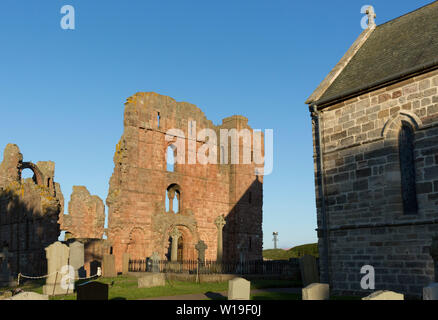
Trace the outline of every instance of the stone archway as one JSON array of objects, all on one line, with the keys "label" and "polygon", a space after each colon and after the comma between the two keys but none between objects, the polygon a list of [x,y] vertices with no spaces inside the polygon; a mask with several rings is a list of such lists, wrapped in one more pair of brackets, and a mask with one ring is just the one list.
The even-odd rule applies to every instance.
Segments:
[{"label": "stone archway", "polygon": [[183,225],[176,225],[170,227],[166,233],[165,242],[163,245],[163,250],[168,253],[166,255],[170,261],[172,258],[172,249],[173,241],[176,241],[176,260],[180,262],[187,260],[192,260],[196,259],[196,253],[195,246],[198,240],[198,236],[193,234],[191,230],[187,227]]},{"label": "stone archway", "polygon": [[36,165],[30,162],[23,162],[19,167],[19,176],[21,179],[22,171],[26,169],[30,169],[34,174],[35,183],[40,186],[44,185],[44,178],[42,173]]}]

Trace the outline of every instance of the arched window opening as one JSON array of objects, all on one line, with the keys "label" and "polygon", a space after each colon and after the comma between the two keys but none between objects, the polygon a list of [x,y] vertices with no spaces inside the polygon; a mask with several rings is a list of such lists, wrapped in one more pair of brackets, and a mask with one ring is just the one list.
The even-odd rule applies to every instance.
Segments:
[{"label": "arched window opening", "polygon": [[50,188],[51,184],[51,178],[48,178],[47,187]]},{"label": "arched window opening", "polygon": [[21,180],[23,181],[27,179],[32,179],[35,184],[37,184],[36,176],[32,169],[28,168],[26,168],[21,171]]},{"label": "arched window opening", "polygon": [[166,202],[165,204],[166,208],[166,212],[180,213],[182,207],[181,204],[181,195],[179,186],[175,184],[172,185],[167,188],[166,193]]},{"label": "arched window opening", "polygon": [[160,118],[161,120],[160,112],[157,112],[157,128],[160,128]]},{"label": "arched window opening", "polygon": [[408,124],[403,124],[399,134],[399,153],[401,176],[401,186],[404,214],[407,215],[416,214],[418,209],[416,193],[416,172],[415,167],[414,144],[414,133],[412,128]]},{"label": "arched window opening", "polygon": [[166,157],[167,167],[166,165],[166,170],[169,172],[174,172],[175,168],[175,152],[176,148],[172,145],[167,147]]}]

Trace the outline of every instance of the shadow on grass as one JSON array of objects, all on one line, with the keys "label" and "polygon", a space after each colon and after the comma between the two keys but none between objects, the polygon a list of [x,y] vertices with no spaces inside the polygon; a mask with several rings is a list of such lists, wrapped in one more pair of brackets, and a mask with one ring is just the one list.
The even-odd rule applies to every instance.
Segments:
[{"label": "shadow on grass", "polygon": [[209,299],[216,300],[227,300],[227,297],[221,294],[222,293],[212,292],[206,292],[205,294]]}]

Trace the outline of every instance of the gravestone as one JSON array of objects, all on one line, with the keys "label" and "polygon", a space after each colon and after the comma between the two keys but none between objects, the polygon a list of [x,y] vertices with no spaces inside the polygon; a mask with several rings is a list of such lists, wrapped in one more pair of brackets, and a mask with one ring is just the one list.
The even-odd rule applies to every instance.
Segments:
[{"label": "gravestone", "polygon": [[122,273],[123,275],[127,275],[129,272],[129,266],[130,254],[126,252],[125,252],[122,257]]},{"label": "gravestone", "polygon": [[320,279],[319,280],[319,275],[316,258],[313,256],[308,255],[304,255],[303,257],[299,259],[299,263],[300,267],[302,282],[303,282],[303,286],[306,287],[314,283],[319,283]]},{"label": "gravestone", "polygon": [[158,253],[154,251],[151,257],[152,265],[152,271],[153,273],[157,273],[160,272],[159,261],[160,263],[160,257]]},{"label": "gravestone", "polygon": [[236,279],[229,280],[228,287],[228,300],[250,300],[250,281],[247,280],[242,278],[234,278]]},{"label": "gravestone", "polygon": [[69,256],[69,264],[73,267],[75,271],[75,275],[76,279],[79,278],[85,278],[86,274],[84,266],[84,244],[78,241],[69,244],[70,251]]},{"label": "gravestone", "polygon": [[362,300],[404,300],[404,296],[405,295],[390,291],[385,291],[381,290],[383,291],[377,291],[366,297],[362,298]]},{"label": "gravestone", "polygon": [[0,285],[1,287],[12,286],[16,285],[11,274],[9,266],[9,259],[10,255],[7,246],[4,246],[1,253],[0,251]]},{"label": "gravestone", "polygon": [[48,295],[44,295],[33,292],[21,292],[21,293],[14,295],[11,297],[4,300],[49,300],[48,297]]},{"label": "gravestone", "polygon": [[95,281],[91,281],[78,285],[77,288],[77,300],[108,300],[108,284],[106,284],[99,282]]},{"label": "gravestone", "polygon": [[46,295],[55,295],[66,294],[73,291],[68,285],[62,284],[63,278],[65,283],[65,277],[68,276],[68,269],[64,266],[68,266],[69,254],[70,250],[68,246],[59,242],[55,242],[49,246],[45,249],[46,253],[48,275],[49,275],[46,279],[46,283],[43,287],[43,293]]},{"label": "gravestone", "polygon": [[328,284],[314,283],[302,289],[302,300],[329,300],[330,298],[330,291],[329,286]]},{"label": "gravestone", "polygon": [[423,289],[423,300],[438,300],[438,283],[431,283],[430,285],[424,288]]},{"label": "gravestone", "polygon": [[89,266],[90,264],[90,274],[87,276],[94,276],[98,274],[98,270],[101,269],[101,262],[97,260],[92,260],[94,261],[90,261]]},{"label": "gravestone", "polygon": [[208,247],[205,243],[205,242],[201,240],[196,244],[195,249],[197,250],[198,254],[198,259],[199,263],[203,264],[205,261],[205,252]]},{"label": "gravestone", "polygon": [[102,276],[105,277],[117,277],[117,273],[115,267],[115,257],[114,255],[106,254],[103,256],[102,267]]},{"label": "gravestone", "polygon": [[165,286],[165,274],[163,273],[151,273],[146,275],[139,278],[138,279],[138,288],[147,288],[161,286]]}]

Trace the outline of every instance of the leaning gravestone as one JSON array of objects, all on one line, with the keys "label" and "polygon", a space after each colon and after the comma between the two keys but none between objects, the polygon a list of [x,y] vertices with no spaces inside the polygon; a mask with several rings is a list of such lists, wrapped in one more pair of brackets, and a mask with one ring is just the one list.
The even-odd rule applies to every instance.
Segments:
[{"label": "leaning gravestone", "polygon": [[117,277],[117,274],[115,266],[115,257],[114,255],[106,254],[103,256],[102,267],[102,276],[105,277]]},{"label": "leaning gravestone", "polygon": [[83,278],[87,275],[85,274],[84,261],[84,244],[78,241],[69,244],[70,251],[69,256],[69,265],[70,265],[74,268],[75,272],[75,277],[78,278]]},{"label": "leaning gravestone", "polygon": [[328,284],[314,283],[302,289],[302,300],[329,300],[330,298],[330,293],[329,286]]},{"label": "leaning gravestone", "polygon": [[423,300],[438,300],[438,283],[431,283],[430,285],[424,288],[423,289]]},{"label": "leaning gravestone", "polygon": [[228,284],[228,300],[250,300],[250,281],[247,280],[242,278],[237,278],[230,280]]},{"label": "leaning gravestone", "polygon": [[319,283],[320,281],[316,258],[314,256],[306,255],[301,258],[300,258],[299,262],[303,286],[306,287],[314,283]]},{"label": "leaning gravestone", "polygon": [[57,295],[71,293],[72,291],[68,285],[65,285],[66,281],[64,277],[68,276],[68,268],[69,252],[70,251],[69,247],[64,244],[60,242],[56,242],[45,248],[47,261],[48,276],[46,280],[46,284],[43,286],[43,293],[46,295]]},{"label": "leaning gravestone", "polygon": [[362,300],[404,300],[404,296],[405,295],[390,291],[385,291],[381,290],[383,291],[377,291],[366,297],[362,298]]},{"label": "leaning gravestone", "polygon": [[108,284],[105,284],[100,282],[94,281],[90,281],[92,282],[88,282],[78,285],[77,288],[77,300],[108,300]]}]

